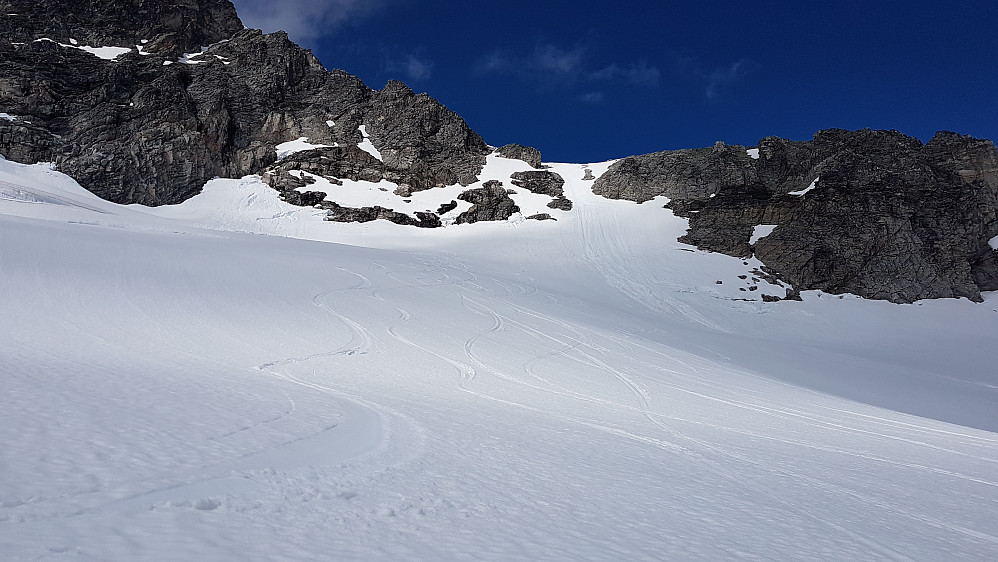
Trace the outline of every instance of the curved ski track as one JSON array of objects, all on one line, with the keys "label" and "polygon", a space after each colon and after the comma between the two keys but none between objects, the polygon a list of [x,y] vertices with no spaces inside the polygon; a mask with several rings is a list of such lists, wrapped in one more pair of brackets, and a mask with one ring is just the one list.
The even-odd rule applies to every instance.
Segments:
[{"label": "curved ski track", "polygon": [[[512,287],[489,278],[484,283],[473,273],[466,279],[449,283],[459,293],[463,309],[489,320],[489,325],[463,341],[464,361],[421,345],[400,334],[400,326],[412,320],[411,314],[397,307],[398,319],[386,330],[393,338],[451,365],[458,373],[457,388],[481,398],[528,410],[680,454],[742,488],[752,490],[783,509],[849,537],[889,560],[912,560],[908,556],[879,541],[793,503],[770,486],[740,474],[730,466],[750,466],[758,473],[773,474],[773,481],[793,481],[798,486],[814,488],[839,497],[847,497],[869,509],[891,512],[908,520],[978,540],[998,544],[998,537],[916,512],[894,502],[886,502],[858,490],[750,458],[727,447],[698,438],[678,429],[668,421],[699,425],[729,433],[788,444],[924,472],[990,487],[998,487],[998,482],[917,463],[902,462],[840,447],[825,446],[702,421],[688,420],[651,407],[656,398],[638,379],[655,372],[654,385],[697,399],[741,409],[789,423],[806,425],[821,430],[889,440],[953,455],[965,456],[991,464],[998,460],[912,438],[911,432],[967,438],[963,445],[994,446],[994,440],[848,410],[816,405],[834,416],[825,416],[774,403],[740,385],[721,383],[702,373],[694,361],[681,359],[683,352],[667,353],[654,346],[640,343],[632,334],[587,334],[567,322],[511,301],[518,296],[543,294],[535,288]],[[639,413],[652,429],[639,432],[602,421],[558,413],[537,406],[489,395],[485,384],[473,384],[480,373],[539,392]],[[537,374],[536,363],[546,358],[559,358],[590,370],[604,372],[626,389],[634,401],[628,404],[605,396],[585,394]],[[548,344],[549,352],[523,359],[521,371],[526,379],[489,363],[476,349],[489,344],[490,339],[511,329]],[[653,363],[630,353],[623,362],[623,350],[636,347],[663,360]],[[642,375],[617,367],[618,363],[642,368]],[[513,311],[519,318],[497,311],[497,306]],[[891,434],[892,430],[905,432],[907,436]],[[706,389],[697,391],[690,384]]]}]

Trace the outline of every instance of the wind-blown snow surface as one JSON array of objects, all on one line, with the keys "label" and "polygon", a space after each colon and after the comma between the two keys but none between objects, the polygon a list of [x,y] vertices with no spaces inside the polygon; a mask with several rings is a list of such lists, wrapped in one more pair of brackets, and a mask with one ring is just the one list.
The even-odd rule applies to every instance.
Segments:
[{"label": "wind-blown snow surface", "polygon": [[[24,167],[0,160],[0,551],[7,560],[248,559],[599,559],[998,559],[998,345],[998,302],[934,301],[905,306],[805,292],[803,303],[743,301],[783,289],[739,277],[759,263],[699,252],[673,241],[686,225],[655,201],[639,205],[594,197],[579,165],[554,165],[577,209],[554,222],[514,221],[421,230],[379,223],[325,224],[315,210],[286,206],[256,178],[213,181],[199,197],[173,208],[122,207],[103,202],[44,166]],[[348,246],[250,232],[347,242]]]}]

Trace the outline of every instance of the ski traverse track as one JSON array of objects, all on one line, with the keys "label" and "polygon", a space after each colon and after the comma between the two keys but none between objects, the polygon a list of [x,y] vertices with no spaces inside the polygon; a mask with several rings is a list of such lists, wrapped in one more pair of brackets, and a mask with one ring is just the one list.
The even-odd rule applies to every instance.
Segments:
[{"label": "ski traverse track", "polygon": [[727,332],[728,328],[721,325],[669,294],[671,287],[661,290],[651,289],[659,285],[658,281],[646,272],[640,260],[625,260],[620,257],[629,255],[631,246],[620,235],[632,232],[622,224],[614,214],[617,207],[598,203],[581,206],[578,211],[577,222],[583,243],[585,259],[591,267],[602,274],[609,284],[639,303],[653,310],[670,315],[679,315],[708,328],[720,332]]},{"label": "ski traverse track", "polygon": [[[205,496],[211,490],[226,489],[230,493],[246,493],[257,485],[250,474],[263,470],[291,470],[314,466],[330,466],[385,451],[393,447],[389,440],[391,435],[418,434],[413,420],[396,411],[348,392],[301,378],[290,373],[286,368],[329,357],[367,354],[373,346],[373,338],[364,326],[336,311],[327,301],[335,295],[348,291],[367,290],[372,287],[370,280],[361,274],[342,268],[339,269],[360,278],[360,285],[321,292],[312,297],[312,303],[344,324],[351,332],[350,340],[334,350],[273,361],[258,366],[254,369],[274,378],[275,385],[288,402],[289,408],[281,415],[211,438],[220,440],[276,422],[293,415],[297,409],[293,397],[280,382],[325,394],[340,413],[340,421],[323,428],[317,433],[301,436],[263,451],[248,453],[187,475],[186,482],[148,491],[108,504],[103,507],[128,511],[186,496],[192,497]],[[395,450],[393,458],[379,460],[380,470],[402,464],[413,454],[401,455]],[[318,374],[313,370],[313,379]]]},{"label": "ski traverse track", "polygon": [[[833,522],[815,516],[806,510],[802,510],[781,499],[777,493],[766,487],[747,481],[721,463],[708,458],[706,454],[713,453],[727,459],[748,462],[765,471],[771,469],[760,463],[691,437],[672,428],[648,410],[648,396],[643,392],[626,376],[588,354],[582,353],[593,365],[613,374],[630,388],[638,399],[643,413],[648,420],[680,442],[686,442],[685,447],[672,440],[668,449],[690,456],[718,474],[743,486],[760,491],[775,501],[797,513],[829,526],[839,532],[843,532],[892,560],[911,560],[913,559]],[[792,472],[778,470],[779,477],[796,479],[831,493],[844,494],[879,508],[887,508],[919,522],[992,542],[998,541],[995,537],[958,526],[948,525],[932,518],[916,514],[895,505],[885,505],[859,493],[840,487],[830,485],[815,478]],[[992,486],[996,483],[942,471],[938,473]],[[742,403],[740,407],[752,408],[771,413],[792,413],[792,410],[778,410]],[[963,454],[957,451],[940,449],[946,453]],[[645,440],[660,445],[662,440]],[[836,424],[829,424],[835,429],[844,429]],[[851,454],[847,451],[836,450],[839,454]],[[930,446],[916,441],[908,441],[916,444]],[[811,424],[816,422],[812,419],[807,419]],[[922,470],[931,468],[916,466]],[[868,432],[883,437],[880,433]],[[702,452],[693,453],[694,448]],[[678,387],[672,387],[678,390],[685,390]],[[621,435],[629,436],[625,431]],[[713,399],[717,398],[697,395]]]},{"label": "ski traverse track", "polygon": [[[564,419],[688,456],[724,478],[770,497],[772,501],[803,517],[809,518],[838,532],[845,534],[890,560],[914,560],[904,554],[868,537],[791,504],[770,488],[747,480],[724,466],[734,461],[751,464],[763,472],[775,472],[780,478],[795,480],[828,493],[847,496],[878,509],[886,509],[917,522],[977,539],[998,543],[998,537],[913,512],[897,505],[884,503],[861,493],[795,472],[772,469],[762,463],[695,438],[677,430],[662,420],[660,414],[652,412],[649,407],[650,396],[628,376],[579,348],[590,345],[577,339],[570,343],[500,314],[490,307],[464,296],[464,302],[471,302],[475,307],[465,306],[474,312],[489,314],[493,321],[492,326],[469,339],[465,346],[468,356],[483,369],[507,379],[511,377],[485,365],[472,349],[481,338],[511,326],[540,338],[548,339],[562,346],[554,354],[578,353],[588,365],[611,374],[628,388],[637,401],[642,415],[656,427],[673,438],[668,441],[644,436],[585,420],[569,418]],[[867,430],[811,415],[789,408],[773,408],[756,403],[729,400],[692,391],[675,384],[666,384],[669,388],[705,399],[828,430],[860,433],[886,439],[898,439],[908,444],[927,447],[949,454],[969,455],[963,452],[919,441]],[[922,465],[898,462],[846,450],[817,447],[822,450],[934,473],[989,486],[998,486],[995,482]],[[839,413],[858,416],[897,428],[924,429],[936,434],[939,430],[839,409]],[[522,384],[563,395],[590,400],[594,398],[539,387],[518,380]],[[535,375],[530,365],[536,358],[524,365],[524,371],[546,384],[551,382]],[[544,315],[504,302],[503,304],[539,318]],[[782,440],[785,442],[815,448],[801,441]],[[697,373],[693,364],[683,363],[691,372]],[[991,458],[973,456],[981,461],[996,462]],[[731,430],[735,433],[752,435],[746,431]],[[716,456],[723,460],[711,460],[709,456]],[[510,403],[529,409],[525,404]],[[669,360],[679,361],[670,355]],[[677,374],[682,371],[669,370]]]},{"label": "ski traverse track", "polygon": [[461,391],[476,394],[476,393],[469,388],[468,383],[474,379],[476,373],[474,369],[468,365],[451,359],[432,350],[427,347],[418,344],[406,338],[399,333],[398,328],[401,323],[408,321],[411,317],[409,313],[402,309],[397,309],[399,313],[399,321],[388,327],[387,331],[392,337],[405,344],[437,358],[447,363],[456,369],[459,375],[458,382],[458,387]]},{"label": "ski traverse track", "polygon": [[[0,550],[5,560],[730,560],[998,560],[998,426],[994,423],[998,321],[992,293],[983,304],[953,300],[901,306],[803,292],[801,302],[749,302],[746,276],[757,262],[692,251],[675,241],[688,225],[655,200],[640,204],[597,197],[583,171],[604,172],[611,164],[552,164],[575,208],[551,211],[557,221],[522,220],[409,231],[381,220],[362,224],[326,223],[311,210],[294,210],[258,179],[215,180],[188,204],[151,210],[104,203],[52,170],[0,162],[0,303]],[[529,164],[489,156],[487,166],[503,181]]]}]

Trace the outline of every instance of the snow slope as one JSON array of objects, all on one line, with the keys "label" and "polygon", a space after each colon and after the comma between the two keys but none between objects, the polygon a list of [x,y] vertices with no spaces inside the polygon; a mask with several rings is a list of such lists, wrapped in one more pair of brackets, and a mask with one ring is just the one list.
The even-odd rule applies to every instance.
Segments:
[{"label": "snow slope", "polygon": [[[325,224],[317,210],[287,206],[256,178],[211,181],[202,195],[174,208],[121,207],[99,200],[56,171],[0,161],[0,498],[0,552],[9,560],[247,559],[592,560],[730,559],[925,560],[998,558],[998,345],[998,302],[932,301],[906,306],[805,292],[803,302],[762,303],[757,295],[785,290],[751,278],[756,262],[700,252],[673,241],[686,227],[656,200],[640,205],[594,197],[579,165],[554,165],[577,208],[553,221],[511,221],[422,230],[383,223]],[[609,164],[592,164],[597,177]]]}]

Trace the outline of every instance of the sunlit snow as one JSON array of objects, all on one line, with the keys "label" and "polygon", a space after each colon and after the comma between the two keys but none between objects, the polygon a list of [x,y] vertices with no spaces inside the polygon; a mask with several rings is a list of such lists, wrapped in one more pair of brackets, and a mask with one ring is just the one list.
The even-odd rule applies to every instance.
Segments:
[{"label": "sunlit snow", "polygon": [[820,178],[816,177],[807,187],[801,190],[789,192],[789,195],[802,196],[811,191],[815,189]]},{"label": "sunlit snow", "polygon": [[771,234],[778,225],[764,224],[754,226],[754,228],[748,244],[753,245],[761,239]]},{"label": "sunlit snow", "polygon": [[373,144],[370,140],[366,129],[366,125],[359,125],[359,131],[361,132],[363,140],[358,145],[358,147],[367,152],[379,160],[383,160],[381,153]]},{"label": "sunlit snow", "polygon": [[[222,41],[206,46],[202,46],[199,51],[184,54],[176,61],[177,63],[193,65],[204,63],[207,60],[199,60],[206,56],[207,56],[207,51],[213,47],[228,42],[228,40],[222,40]],[[230,64],[227,58],[213,53],[211,56],[216,59],[221,61],[226,65]],[[164,65],[173,64],[173,61],[164,61]]]},{"label": "sunlit snow", "polygon": [[[998,301],[992,292],[982,304],[953,299],[897,305],[805,290],[802,302],[763,303],[760,294],[783,296],[783,289],[753,275],[761,263],[702,251],[675,241],[689,225],[656,200],[638,204],[595,196],[580,164],[551,164],[576,207],[553,221],[507,221],[421,230],[378,221],[362,224],[325,223],[323,210],[290,206],[256,177],[211,180],[200,195],[173,207],[118,206],[99,199],[47,165],[23,166],[0,159],[0,444],[0,551],[5,559],[160,560],[344,560],[680,560],[760,559],[897,560],[998,560],[998,372]],[[482,179],[507,180],[517,161],[490,158]],[[611,163],[587,165],[599,177]]]},{"label": "sunlit snow", "polygon": [[276,152],[279,160],[295,153],[313,149],[330,147],[330,145],[308,143],[308,137],[298,137],[300,138],[282,143],[276,146]]},{"label": "sunlit snow", "polygon": [[49,38],[41,38],[35,40],[35,42],[42,41],[54,42],[63,47],[72,48],[84,51],[105,60],[114,60],[121,56],[133,50],[131,47],[121,47],[107,46],[95,47],[79,45],[77,41],[72,39],[70,44],[59,43]]},{"label": "sunlit snow", "polygon": [[759,157],[759,149],[757,148],[750,148],[746,150],[747,154],[753,159],[758,159]]}]

